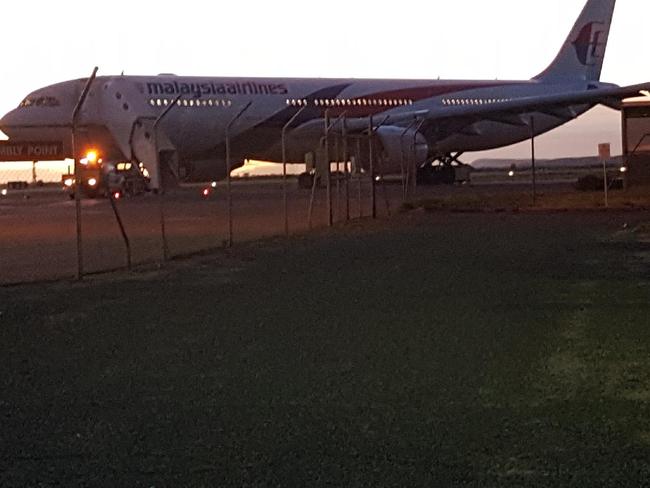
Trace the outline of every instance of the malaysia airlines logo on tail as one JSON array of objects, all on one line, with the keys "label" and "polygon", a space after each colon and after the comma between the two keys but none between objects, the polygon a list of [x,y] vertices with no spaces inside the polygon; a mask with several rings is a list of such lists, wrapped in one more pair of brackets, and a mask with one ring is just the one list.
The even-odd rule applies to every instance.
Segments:
[{"label": "malaysia airlines logo on tail", "polygon": [[583,27],[575,41],[573,42],[579,62],[584,66],[594,66],[597,59],[603,58],[603,53],[599,52],[599,47],[604,47],[606,43],[602,38],[605,33],[605,23],[601,22],[590,22]]}]

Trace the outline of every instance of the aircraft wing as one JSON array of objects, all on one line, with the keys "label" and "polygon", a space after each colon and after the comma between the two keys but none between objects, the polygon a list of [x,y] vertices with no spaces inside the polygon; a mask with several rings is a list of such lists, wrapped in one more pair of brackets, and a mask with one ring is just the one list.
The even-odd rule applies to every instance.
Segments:
[{"label": "aircraft wing", "polygon": [[439,141],[456,134],[470,134],[477,133],[474,124],[485,121],[489,121],[514,126],[527,126],[531,124],[531,117],[535,114],[543,114],[567,121],[575,118],[587,108],[602,104],[614,109],[620,110],[624,99],[643,95],[642,92],[650,90],[650,83],[625,87],[616,87],[521,98],[492,104],[474,105],[448,106],[430,112],[425,118],[420,130],[429,141]]},{"label": "aircraft wing", "polygon": [[[373,116],[372,120],[368,117],[345,119],[345,129],[348,134],[368,133],[371,122],[374,129],[384,126],[406,127],[418,124],[421,132],[426,133],[429,138],[441,140],[456,133],[467,132],[472,124],[483,121],[492,121],[509,125],[524,126],[530,124],[530,116],[536,112],[557,117],[564,120],[575,118],[579,112],[576,108],[601,104],[620,110],[623,99],[644,95],[642,92],[650,92],[650,83],[622,87],[604,88],[513,99],[509,101],[471,105],[462,105],[439,107],[434,110],[420,110]],[[324,132],[324,119],[311,120],[295,128],[293,132]],[[332,117],[330,123],[332,133],[342,133],[343,116],[338,118]]]},{"label": "aircraft wing", "polygon": [[644,95],[642,92],[650,91],[650,83],[633,86],[597,89],[540,96],[519,98],[508,101],[491,104],[477,105],[449,106],[427,114],[426,120],[433,122],[456,118],[467,118],[477,120],[489,120],[509,122],[513,120],[511,116],[539,113],[562,116],[571,114],[571,106],[578,106],[603,104],[614,108],[621,109],[623,99]]}]

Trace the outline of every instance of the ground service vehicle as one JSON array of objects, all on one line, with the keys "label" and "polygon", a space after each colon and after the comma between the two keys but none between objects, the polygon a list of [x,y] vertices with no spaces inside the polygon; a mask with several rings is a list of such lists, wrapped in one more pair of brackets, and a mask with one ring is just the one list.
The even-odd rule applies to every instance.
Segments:
[{"label": "ground service vehicle", "polygon": [[[86,157],[80,160],[79,169],[79,180],[81,184],[81,193],[84,198],[96,198],[110,195],[122,196],[139,195],[148,190],[147,179],[138,165],[130,161],[113,163],[104,161],[93,151],[89,151]],[[75,174],[65,174],[62,178],[63,185],[70,197],[74,197],[76,181]]]}]

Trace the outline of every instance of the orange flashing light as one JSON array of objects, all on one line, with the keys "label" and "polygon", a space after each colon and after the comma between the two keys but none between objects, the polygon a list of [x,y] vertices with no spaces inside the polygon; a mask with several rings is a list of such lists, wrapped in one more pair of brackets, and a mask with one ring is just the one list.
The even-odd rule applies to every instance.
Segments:
[{"label": "orange flashing light", "polygon": [[95,150],[91,150],[89,151],[88,151],[85,159],[86,159],[89,164],[94,164],[98,162],[98,152]]}]

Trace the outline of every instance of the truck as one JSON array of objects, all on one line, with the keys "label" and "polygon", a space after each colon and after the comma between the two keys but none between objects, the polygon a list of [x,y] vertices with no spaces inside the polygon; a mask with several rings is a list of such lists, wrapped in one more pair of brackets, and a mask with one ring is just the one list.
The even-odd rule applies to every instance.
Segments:
[{"label": "truck", "polygon": [[[117,197],[138,195],[148,191],[148,180],[139,165],[130,161],[112,163],[103,161],[91,153],[87,157],[81,160],[79,166],[79,180],[81,184],[81,195],[86,198],[98,198],[110,195]],[[77,180],[74,174],[69,173],[62,175],[63,188],[71,198],[74,198]]]}]

